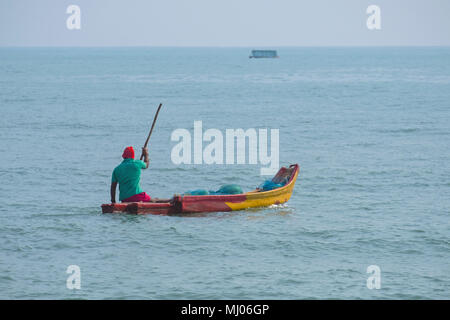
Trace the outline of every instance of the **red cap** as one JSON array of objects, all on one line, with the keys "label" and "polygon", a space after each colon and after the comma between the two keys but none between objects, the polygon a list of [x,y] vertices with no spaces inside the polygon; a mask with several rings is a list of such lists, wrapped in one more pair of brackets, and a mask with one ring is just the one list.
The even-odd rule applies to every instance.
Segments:
[{"label": "red cap", "polygon": [[130,158],[134,159],[135,155],[134,150],[132,146],[130,146],[126,148],[125,149],[122,155],[123,159]]}]

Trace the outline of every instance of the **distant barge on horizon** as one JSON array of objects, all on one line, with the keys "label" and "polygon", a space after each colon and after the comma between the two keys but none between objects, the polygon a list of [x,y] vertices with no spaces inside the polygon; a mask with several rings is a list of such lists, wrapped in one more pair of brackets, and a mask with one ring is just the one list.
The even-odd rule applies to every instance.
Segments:
[{"label": "distant barge on horizon", "polygon": [[250,54],[249,58],[279,58],[276,50],[252,50],[251,55]]}]

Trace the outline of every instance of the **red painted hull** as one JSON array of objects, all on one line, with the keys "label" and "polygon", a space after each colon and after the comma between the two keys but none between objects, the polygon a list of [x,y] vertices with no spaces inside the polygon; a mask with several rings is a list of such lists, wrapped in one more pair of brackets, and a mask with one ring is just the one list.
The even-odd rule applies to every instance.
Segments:
[{"label": "red painted hull", "polygon": [[210,212],[218,212],[231,211],[230,207],[226,205],[226,202],[239,202],[245,200],[245,195],[232,195],[227,196],[175,196],[170,203],[133,202],[128,203],[102,204],[102,213],[119,213],[142,214],[152,214],[161,215],[187,213]]},{"label": "red painted hull", "polygon": [[158,214],[163,215],[179,213],[181,211],[176,210],[176,206],[172,203],[157,203],[135,202],[130,203],[102,204],[102,213],[118,213],[141,214]]}]

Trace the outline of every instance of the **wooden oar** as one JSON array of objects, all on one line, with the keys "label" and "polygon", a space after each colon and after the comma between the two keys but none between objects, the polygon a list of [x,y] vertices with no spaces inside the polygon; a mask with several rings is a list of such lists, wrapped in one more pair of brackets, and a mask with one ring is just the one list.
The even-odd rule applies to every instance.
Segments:
[{"label": "wooden oar", "polygon": [[[159,112],[162,106],[162,103],[160,103],[160,104],[155,115],[150,131],[148,136],[145,142],[144,147],[145,148],[147,147],[149,140],[155,125],[158,115]],[[140,160],[144,159],[143,158],[143,155],[142,153]]]}]

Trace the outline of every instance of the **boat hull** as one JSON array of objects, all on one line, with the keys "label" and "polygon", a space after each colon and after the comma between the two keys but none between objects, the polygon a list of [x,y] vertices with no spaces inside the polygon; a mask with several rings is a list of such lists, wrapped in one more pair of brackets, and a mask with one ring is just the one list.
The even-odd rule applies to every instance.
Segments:
[{"label": "boat hull", "polygon": [[240,210],[257,207],[265,207],[273,205],[282,204],[288,201],[292,194],[299,171],[299,166],[295,164],[288,168],[282,167],[274,178],[281,177],[289,170],[290,174],[289,181],[282,187],[268,191],[260,191],[256,190],[242,194],[232,195],[204,195],[200,196],[180,195],[176,195],[167,203],[138,202],[126,203],[102,204],[102,213],[119,213],[142,214],[158,214],[163,215],[188,213],[211,212],[222,212]]}]

